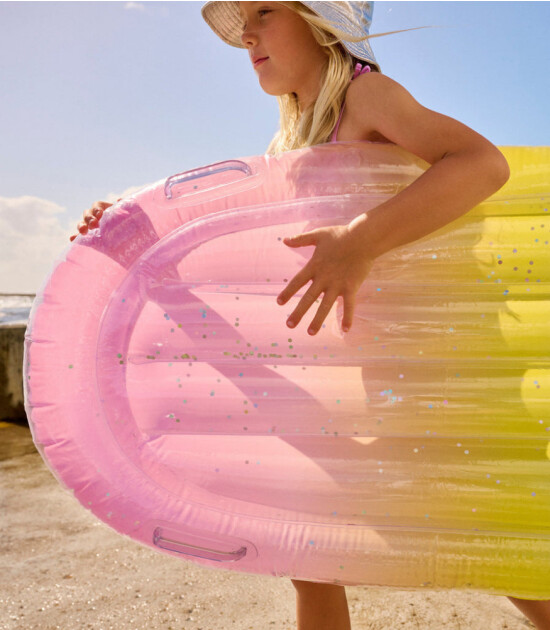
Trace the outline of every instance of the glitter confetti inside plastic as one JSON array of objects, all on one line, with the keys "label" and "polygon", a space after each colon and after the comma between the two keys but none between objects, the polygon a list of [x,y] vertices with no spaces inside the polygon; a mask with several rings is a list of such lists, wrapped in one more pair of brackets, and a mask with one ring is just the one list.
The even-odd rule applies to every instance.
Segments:
[{"label": "glitter confetti inside plastic", "polygon": [[[393,251],[386,264],[377,265],[359,300],[351,335],[342,335],[340,312],[332,308],[318,340],[307,338],[305,320],[296,326],[297,342],[288,337],[284,320],[292,314],[275,303],[282,275],[290,277],[302,262],[300,251],[281,248],[285,254],[275,265],[270,259],[278,245],[272,235],[298,220],[295,212],[259,215],[254,230],[239,234],[248,220],[246,207],[232,201],[256,201],[258,178],[249,184],[239,174],[225,211],[201,217],[202,200],[225,192],[199,183],[200,199],[170,201],[169,212],[201,228],[177,232],[186,251],[166,252],[158,266],[150,256],[174,239],[164,238],[146,251],[146,261],[116,268],[117,283],[109,297],[109,273],[93,291],[74,291],[82,299],[90,292],[109,297],[110,318],[98,309],[97,335],[91,311],[74,321],[89,337],[72,335],[62,346],[52,348],[50,369],[75,353],[82,381],[60,389],[64,399],[75,396],[65,415],[80,424],[75,434],[87,434],[94,446],[94,459],[106,444],[93,502],[102,518],[113,509],[111,524],[123,531],[122,510],[128,524],[143,515],[139,535],[151,544],[150,513],[171,524],[161,528],[187,546],[185,523],[176,520],[190,511],[176,506],[177,514],[161,513],[184,488],[175,476],[185,466],[194,487],[191,494],[205,503],[222,496],[225,518],[214,517],[203,531],[230,523],[229,531],[212,532],[216,548],[224,535],[241,532],[239,518],[253,547],[256,532],[268,531],[267,548],[275,550],[277,539],[271,534],[280,526],[303,548],[295,550],[290,565],[306,559],[300,566],[307,579],[308,561],[317,567],[330,556],[324,575],[332,565],[344,583],[358,550],[368,580],[368,548],[357,550],[357,532],[378,526],[400,534],[389,541],[361,535],[359,547],[374,541],[382,569],[393,571],[391,558],[408,559],[408,536],[418,549],[423,538],[438,536],[437,574],[456,576],[456,562],[463,585],[477,584],[473,554],[500,561],[508,552],[501,546],[524,526],[523,539],[529,542],[519,553],[516,537],[507,571],[498,565],[498,586],[505,593],[516,559],[524,568],[540,561],[533,541],[550,521],[544,486],[537,473],[550,461],[550,422],[544,414],[549,384],[543,367],[550,226],[539,227],[543,201],[530,193],[528,203],[521,197],[537,180],[522,171],[520,194],[501,194],[432,237]],[[291,196],[304,188],[316,194],[310,162],[305,169],[295,168],[282,191],[284,211],[300,209],[301,228],[332,212],[333,203],[302,205]],[[417,586],[439,578],[431,573],[433,562],[421,576],[423,559],[403,575],[411,575]],[[45,370],[33,372],[33,398],[45,390]],[[149,501],[166,487],[169,496],[158,511],[149,510]],[[480,544],[456,546],[456,532],[469,540],[473,529]],[[100,261],[104,250],[80,248],[90,261]],[[126,478],[136,485],[137,501],[122,492]],[[145,216],[158,199],[149,194],[139,213]],[[291,574],[283,553],[275,560],[282,574]],[[252,552],[238,561],[254,571]],[[145,483],[141,485],[134,471],[143,462]],[[132,291],[128,309],[119,301],[123,292]],[[36,406],[36,423],[50,410]],[[264,229],[269,245],[252,237]],[[438,501],[451,488],[454,501]],[[143,493],[146,509],[134,509]],[[63,315],[58,302],[49,316]],[[192,520],[200,527],[198,502]],[[133,456],[117,465],[116,454]],[[351,548],[333,549],[351,538]],[[242,283],[243,305],[235,305]],[[71,449],[84,459],[86,447]],[[385,184],[393,169],[379,174]],[[37,342],[35,355],[48,355]],[[449,531],[453,550],[444,549]],[[418,519],[435,517],[423,528]],[[86,375],[92,375],[94,388],[86,385]],[[338,184],[331,170],[330,190]],[[84,390],[87,405],[77,405]],[[120,284],[124,274],[138,274]]]}]

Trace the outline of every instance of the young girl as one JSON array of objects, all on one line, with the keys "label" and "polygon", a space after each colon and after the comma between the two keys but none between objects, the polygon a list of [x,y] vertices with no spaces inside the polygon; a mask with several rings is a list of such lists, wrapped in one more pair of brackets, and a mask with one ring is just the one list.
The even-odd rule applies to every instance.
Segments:
[{"label": "young girl", "polygon": [[[278,97],[280,112],[280,128],[268,148],[268,153],[282,152],[331,141],[358,141],[396,144],[428,162],[431,167],[405,190],[366,214],[359,215],[347,225],[321,228],[284,240],[289,247],[316,245],[312,258],[278,296],[278,303],[284,305],[305,284],[312,282],[287,321],[289,328],[297,326],[322,294],[322,300],[309,324],[308,333],[316,335],[338,296],[342,296],[344,307],[342,327],[345,332],[352,326],[356,294],[377,257],[394,248],[422,238],[456,219],[497,191],[509,178],[508,165],[499,150],[482,136],[455,120],[422,107],[403,87],[381,73],[367,39],[372,13],[372,2],[207,2],[202,9],[203,16],[212,29],[228,44],[246,49],[264,92]],[[346,630],[351,627],[344,586],[292,580],[297,592],[297,630]],[[533,601],[508,598],[541,629],[550,630],[550,601]],[[83,234],[97,226],[103,212],[111,204],[96,202],[85,214],[77,229]]]}]

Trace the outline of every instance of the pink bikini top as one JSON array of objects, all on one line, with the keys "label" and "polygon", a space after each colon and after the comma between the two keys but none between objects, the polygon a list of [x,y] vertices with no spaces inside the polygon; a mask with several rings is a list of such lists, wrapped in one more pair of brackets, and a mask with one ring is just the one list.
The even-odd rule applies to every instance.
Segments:
[{"label": "pink bikini top", "polygon": [[[356,65],[354,74],[350,81],[350,82],[360,75],[371,71],[369,64],[363,67],[359,62]],[[344,100],[337,123],[332,134],[330,142],[337,142],[337,135],[345,105],[345,100]]]}]

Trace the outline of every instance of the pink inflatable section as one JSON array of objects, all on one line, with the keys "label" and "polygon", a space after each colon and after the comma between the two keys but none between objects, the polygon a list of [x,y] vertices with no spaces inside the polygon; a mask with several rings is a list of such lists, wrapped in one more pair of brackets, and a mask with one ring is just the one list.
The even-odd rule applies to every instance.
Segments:
[{"label": "pink inflatable section", "polygon": [[506,149],[515,177],[498,195],[438,232],[379,258],[361,289],[353,328],[342,334],[340,307],[334,308],[318,336],[308,336],[306,320],[294,331],[284,324],[300,295],[281,308],[275,297],[311,256],[312,248],[289,249],[281,239],[320,226],[346,223],[401,190],[422,173],[425,165],[393,146],[335,143],[283,154],[227,161],[171,177],[116,204],[104,215],[99,229],[76,239],[58,261],[35,301],[27,333],[25,361],[26,408],[36,444],[57,478],[102,521],[137,541],[207,566],[344,584],[389,585],[404,588],[462,588],[541,599],[550,597],[550,397],[550,284],[549,149]]}]

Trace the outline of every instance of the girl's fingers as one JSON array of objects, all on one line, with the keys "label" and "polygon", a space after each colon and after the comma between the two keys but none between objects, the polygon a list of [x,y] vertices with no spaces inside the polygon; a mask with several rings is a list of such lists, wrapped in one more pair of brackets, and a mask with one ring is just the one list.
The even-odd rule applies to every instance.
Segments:
[{"label": "girl's fingers", "polygon": [[95,202],[93,206],[85,211],[84,216],[84,221],[87,226],[92,229],[98,227],[100,220],[104,212],[108,208],[113,205],[105,202]]},{"label": "girl's fingers", "polygon": [[[113,204],[99,201],[94,203],[91,208],[87,209],[83,214],[83,220],[78,223],[77,228],[78,232],[83,235],[87,234],[89,229],[94,229],[99,227],[99,222],[105,210]],[[78,235],[77,234],[70,236],[71,243]]]},{"label": "girl's fingers", "polygon": [[93,220],[96,219],[100,219],[103,213],[104,209],[96,205],[93,206],[93,207],[85,211],[84,218],[84,220],[88,223]]},{"label": "girl's fingers", "polygon": [[315,283],[312,284],[303,296],[297,306],[288,318],[287,321],[287,327],[293,328],[298,325],[304,315],[315,302],[320,295],[321,291]]},{"label": "girl's fingers", "polygon": [[338,292],[325,292],[323,298],[315,316],[308,329],[308,333],[312,335],[316,334],[320,329],[322,325],[329,313],[334,303],[338,296]]},{"label": "girl's fingers", "polygon": [[277,301],[280,305],[284,304],[306,284],[311,280],[311,285],[287,320],[287,326],[292,328],[298,325],[305,314],[323,293],[323,298],[308,329],[309,335],[315,335],[321,328],[338,296],[342,295],[344,303],[344,310],[341,324],[343,332],[348,332],[351,327],[354,314],[357,289],[350,288],[360,284],[370,269],[370,263],[362,265],[361,269],[352,269],[346,257],[345,244],[347,233],[341,228],[323,228],[284,239],[284,243],[289,247],[316,246],[315,253],[304,268],[297,274],[278,296]]},{"label": "girl's fingers", "polygon": [[105,202],[95,202],[91,207],[85,211],[84,216],[85,219],[92,218],[101,218],[104,212],[107,208],[111,207],[112,204]]},{"label": "girl's fingers", "polygon": [[344,306],[342,321],[342,328],[343,332],[348,332],[351,327],[355,308],[356,298],[356,294],[347,293],[343,296]]},{"label": "girl's fingers", "polygon": [[283,305],[300,289],[310,280],[312,279],[308,263],[304,268],[294,276],[277,298],[278,305]]},{"label": "girl's fingers", "polygon": [[[310,269],[309,263],[304,266],[302,270],[296,274],[285,288],[279,295],[277,299],[278,304],[283,305],[301,288],[309,281],[313,279]],[[319,230],[316,230],[302,234],[284,238],[282,242],[291,247],[298,247],[316,245],[318,240]]]},{"label": "girl's fingers", "polygon": [[291,247],[299,247],[313,245],[317,244],[317,230],[305,233],[302,234],[284,238],[283,241],[285,244]]},{"label": "girl's fingers", "polygon": [[88,209],[85,213],[83,219],[83,221],[88,227],[92,221],[96,219],[92,212],[92,209]]}]

